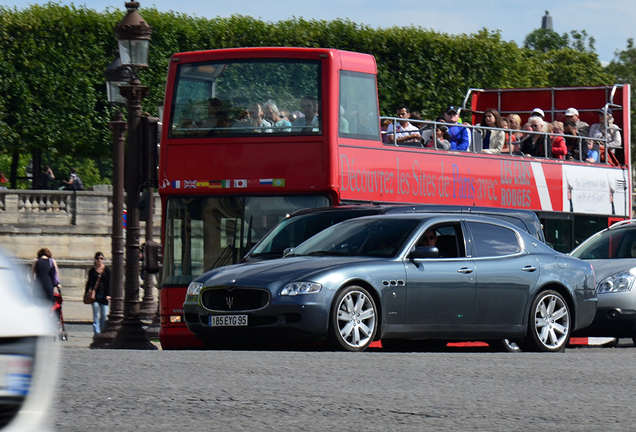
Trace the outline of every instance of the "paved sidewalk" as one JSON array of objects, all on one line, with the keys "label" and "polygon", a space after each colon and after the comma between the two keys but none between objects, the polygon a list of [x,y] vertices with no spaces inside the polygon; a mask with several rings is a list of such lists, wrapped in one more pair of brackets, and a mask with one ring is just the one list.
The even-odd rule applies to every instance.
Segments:
[{"label": "paved sidewalk", "polygon": [[62,311],[65,323],[92,323],[92,309],[90,305],[85,305],[82,301],[78,301],[68,300],[64,299],[62,306]]}]

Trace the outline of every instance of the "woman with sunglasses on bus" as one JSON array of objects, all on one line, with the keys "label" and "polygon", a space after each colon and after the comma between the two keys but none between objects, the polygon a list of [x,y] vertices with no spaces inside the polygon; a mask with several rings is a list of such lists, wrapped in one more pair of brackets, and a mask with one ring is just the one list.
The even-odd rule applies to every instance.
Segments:
[{"label": "woman with sunglasses on bus", "polygon": [[529,117],[528,123],[533,133],[528,135],[519,142],[522,153],[528,156],[545,157],[546,153],[545,153],[547,145],[547,136],[541,132],[545,132],[544,121],[538,116]]}]

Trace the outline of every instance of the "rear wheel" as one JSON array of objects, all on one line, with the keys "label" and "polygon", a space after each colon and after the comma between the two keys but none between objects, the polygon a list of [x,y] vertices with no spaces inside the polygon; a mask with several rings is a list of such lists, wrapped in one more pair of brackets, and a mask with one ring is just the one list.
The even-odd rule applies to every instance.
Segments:
[{"label": "rear wheel", "polygon": [[564,350],[571,333],[571,315],[567,303],[562,295],[555,291],[547,290],[539,293],[533,302],[530,310],[529,325],[528,333],[524,341],[524,345],[529,351],[546,352],[559,352]]},{"label": "rear wheel", "polygon": [[377,308],[373,299],[367,290],[358,286],[351,286],[343,289],[335,296],[330,316],[329,339],[333,347],[350,351],[365,351],[374,340],[377,329]]}]

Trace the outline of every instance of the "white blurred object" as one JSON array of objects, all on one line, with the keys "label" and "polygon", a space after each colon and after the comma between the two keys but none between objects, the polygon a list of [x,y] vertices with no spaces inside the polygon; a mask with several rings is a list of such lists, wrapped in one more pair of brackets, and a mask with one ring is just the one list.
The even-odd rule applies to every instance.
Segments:
[{"label": "white blurred object", "polygon": [[51,430],[48,411],[54,396],[59,364],[59,347],[54,338],[50,306],[39,299],[34,299],[28,286],[19,276],[15,268],[15,264],[0,251],[0,414],[0,432],[17,431],[23,432]]}]

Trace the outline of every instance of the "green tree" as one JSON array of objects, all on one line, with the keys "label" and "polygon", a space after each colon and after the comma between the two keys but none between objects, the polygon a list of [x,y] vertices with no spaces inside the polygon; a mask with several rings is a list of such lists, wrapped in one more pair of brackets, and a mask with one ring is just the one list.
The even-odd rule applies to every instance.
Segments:
[{"label": "green tree", "polygon": [[[163,13],[151,7],[140,11],[153,30],[150,51],[149,68],[140,72],[140,80],[151,90],[142,103],[144,111],[157,116],[157,105],[163,100],[167,68],[172,55],[179,52],[236,47],[285,46],[334,48],[373,54],[377,61],[380,108],[382,113],[393,114],[396,105],[404,103],[423,114],[424,118],[435,118],[447,104],[461,104],[468,88],[484,88],[612,84],[613,77],[602,69],[593,48],[593,40],[583,31],[566,38],[566,43],[545,51],[520,47],[511,42],[503,41],[499,32],[483,29],[474,34],[448,35],[413,26],[376,29],[346,20],[325,21],[296,18],[273,23],[237,15],[227,18],[206,19],[173,12]],[[14,166],[21,177],[30,154],[41,152],[43,164],[50,164],[58,177],[65,176],[71,166],[76,167],[86,186],[108,182],[112,172],[112,141],[107,125],[116,110],[107,105],[103,71],[112,59],[112,50],[117,48],[113,28],[124,15],[123,11],[96,12],[86,8],[49,3],[20,10],[0,6],[0,169],[4,171]]]},{"label": "green tree", "polygon": [[[626,49],[614,52],[614,58],[604,70],[615,77],[617,83],[631,84],[630,91],[632,100],[636,100],[636,76],[636,47],[632,38],[628,38]],[[636,143],[636,128],[632,128],[631,133],[631,142],[624,138],[624,142],[629,142]],[[631,113],[631,124],[636,125],[636,109],[632,108]],[[633,146],[631,153],[632,163],[636,163],[636,156]]]},{"label": "green tree", "polygon": [[560,35],[556,32],[550,29],[545,29],[541,28],[533,31],[527,35],[524,41],[524,47],[539,52],[546,53],[551,50],[558,50],[566,48],[569,44],[569,39],[567,33]]},{"label": "green tree", "polygon": [[580,31],[572,30],[569,36],[566,32],[560,35],[556,32],[550,29],[545,29],[541,28],[533,31],[527,35],[524,41],[524,48],[543,53],[546,53],[552,50],[561,50],[569,47],[577,51],[584,53],[591,53],[595,52],[595,39],[587,34],[585,30]]}]

